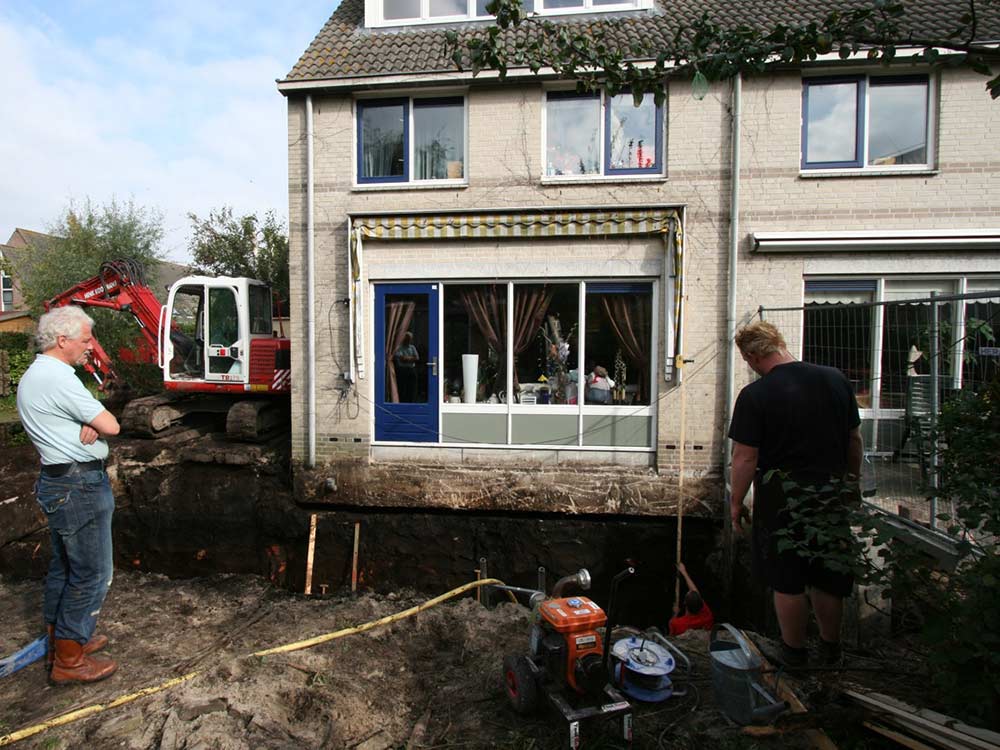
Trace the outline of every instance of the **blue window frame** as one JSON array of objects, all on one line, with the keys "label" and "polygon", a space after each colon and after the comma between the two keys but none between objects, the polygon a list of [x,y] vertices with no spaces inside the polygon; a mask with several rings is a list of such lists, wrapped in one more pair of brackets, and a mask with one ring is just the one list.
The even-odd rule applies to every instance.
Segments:
[{"label": "blue window frame", "polygon": [[361,100],[357,102],[357,180],[358,184],[403,183],[414,181],[457,181],[465,179],[465,98],[452,97]]},{"label": "blue window frame", "polygon": [[647,94],[639,107],[635,107],[631,93],[610,96],[605,93],[581,94],[576,92],[555,91],[547,93],[545,139],[545,177],[623,176],[662,175],[664,165],[664,123],[662,107],[656,106],[652,95]]},{"label": "blue window frame", "polygon": [[878,76],[853,75],[803,79],[802,108],[802,136],[801,169],[818,169],[925,167],[929,165],[929,80],[927,76]]}]

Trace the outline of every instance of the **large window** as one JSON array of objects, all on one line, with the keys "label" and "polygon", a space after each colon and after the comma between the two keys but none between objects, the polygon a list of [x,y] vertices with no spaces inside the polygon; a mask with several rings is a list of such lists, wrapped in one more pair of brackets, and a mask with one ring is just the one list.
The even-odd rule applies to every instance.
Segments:
[{"label": "large window", "polygon": [[[493,17],[486,8],[490,0],[366,0],[366,26],[396,26],[420,24],[457,22],[474,18],[487,19]],[[581,13],[593,13],[639,9],[652,7],[652,0],[521,0],[526,13],[542,15],[559,15]]]},{"label": "large window", "polygon": [[927,76],[847,76],[804,79],[803,84],[802,169],[870,168],[874,169],[928,167],[930,163],[930,138],[929,80]]},{"label": "large window", "polygon": [[507,285],[487,284],[449,285],[444,287],[444,353],[444,401],[450,403],[500,403],[506,401],[507,377]]},{"label": "large window", "polygon": [[657,107],[651,94],[644,95],[638,107],[629,93],[611,96],[602,93],[590,94],[556,91],[547,93],[545,116],[545,178],[576,178],[589,176],[642,175],[656,176],[663,174],[663,113],[661,107]]},{"label": "large window", "polygon": [[432,181],[462,183],[465,178],[465,100],[462,96],[445,98],[360,100],[357,104],[357,179],[360,184],[420,182]]}]

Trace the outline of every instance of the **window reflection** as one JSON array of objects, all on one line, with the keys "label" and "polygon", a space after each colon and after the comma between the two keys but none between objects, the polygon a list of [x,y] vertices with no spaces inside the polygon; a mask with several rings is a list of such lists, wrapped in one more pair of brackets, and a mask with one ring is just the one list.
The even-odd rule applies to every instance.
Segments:
[{"label": "window reflection", "polygon": [[869,165],[915,164],[925,164],[927,160],[927,83],[923,82],[902,84],[898,83],[883,84],[872,78],[869,94]]},{"label": "window reflection", "polygon": [[385,363],[386,371],[384,401],[388,403],[428,403],[428,372],[423,356],[428,352],[429,326],[427,295],[386,294],[385,299]]},{"label": "window reflection", "polygon": [[857,81],[822,84],[810,84],[808,88],[807,135],[807,162],[849,162],[857,160]]}]

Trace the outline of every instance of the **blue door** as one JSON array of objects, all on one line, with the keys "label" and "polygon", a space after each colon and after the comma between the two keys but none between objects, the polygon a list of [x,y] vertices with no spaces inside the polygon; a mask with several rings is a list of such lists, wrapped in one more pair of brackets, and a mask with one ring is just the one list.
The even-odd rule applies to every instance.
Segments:
[{"label": "blue door", "polygon": [[439,442],[439,397],[438,284],[379,284],[375,289],[375,440],[382,441]]}]

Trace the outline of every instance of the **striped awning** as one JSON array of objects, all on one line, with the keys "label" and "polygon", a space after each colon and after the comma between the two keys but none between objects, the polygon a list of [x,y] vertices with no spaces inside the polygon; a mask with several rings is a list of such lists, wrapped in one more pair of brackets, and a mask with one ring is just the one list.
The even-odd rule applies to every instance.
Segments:
[{"label": "striped awning", "polygon": [[364,240],[390,241],[403,240],[437,240],[590,238],[658,235],[663,239],[667,273],[672,284],[665,297],[665,311],[673,336],[669,337],[664,364],[666,379],[673,378],[676,357],[680,357],[683,287],[683,233],[680,211],[670,208],[639,208],[612,211],[593,210],[583,211],[550,211],[528,210],[509,212],[361,215],[351,217],[350,257],[352,279],[357,286],[361,280],[361,246]]}]

